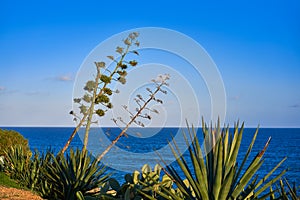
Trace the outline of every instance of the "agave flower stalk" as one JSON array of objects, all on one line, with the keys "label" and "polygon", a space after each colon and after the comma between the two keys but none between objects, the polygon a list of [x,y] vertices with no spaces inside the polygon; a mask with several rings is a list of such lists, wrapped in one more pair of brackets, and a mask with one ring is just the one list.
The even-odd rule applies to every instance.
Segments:
[{"label": "agave flower stalk", "polygon": [[115,59],[114,56],[106,56],[116,64],[113,70],[108,69],[105,62],[95,62],[97,73],[94,80],[87,81],[84,90],[86,91],[85,95],[81,98],[75,98],[74,101],[75,103],[79,104],[80,112],[83,115],[81,119],[76,114],[72,111],[70,112],[74,117],[75,122],[79,118],[80,120],[79,122],[73,131],[65,145],[61,151],[62,154],[66,151],[74,137],[80,128],[85,124],[85,131],[83,145],[83,150],[85,150],[87,146],[90,128],[92,124],[94,115],[98,115],[99,117],[103,117],[107,111],[113,107],[109,97],[111,95],[114,93],[118,93],[118,91],[113,91],[108,87],[112,81],[118,81],[125,85],[127,79],[125,78],[127,74],[126,70],[128,65],[133,67],[137,65],[137,61],[133,60],[129,61],[125,61],[125,57],[130,53],[134,54],[139,55],[136,50],[130,50],[132,45],[139,46],[137,38],[139,34],[133,31],[124,41],[125,47],[117,47],[116,52],[121,55],[119,59]]},{"label": "agave flower stalk", "polygon": [[[161,89],[164,86],[168,86],[167,79],[168,81],[170,76],[168,74],[164,75],[160,75],[160,81],[152,80],[156,85],[156,88],[153,92],[149,89],[146,90],[150,93],[148,100],[144,100],[142,96],[141,95],[137,95],[136,101],[139,106],[137,109],[135,114],[127,110],[127,106],[123,107],[129,112],[131,120],[127,123],[125,123],[120,117],[119,119],[122,123],[126,124],[122,131],[121,132],[111,143],[98,157],[97,160],[100,161],[109,151],[118,141],[121,137],[125,135],[129,127],[134,123],[141,126],[145,126],[144,125],[141,121],[137,121],[137,118],[146,118],[151,119],[151,116],[143,114],[142,115],[143,110],[147,109],[150,110],[150,108],[147,108],[148,104],[152,101],[157,101],[155,102],[163,103],[163,101],[155,97],[158,92],[161,92],[165,94],[167,93],[166,90]],[[113,119],[116,124],[117,120]],[[143,104],[139,103],[143,101]],[[155,109],[153,112],[157,112]]]}]

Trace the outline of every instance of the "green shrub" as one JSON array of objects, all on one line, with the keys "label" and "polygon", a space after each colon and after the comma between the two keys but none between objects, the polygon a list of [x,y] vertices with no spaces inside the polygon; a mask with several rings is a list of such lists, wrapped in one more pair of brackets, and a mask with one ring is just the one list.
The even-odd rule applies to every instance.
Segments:
[{"label": "green shrub", "polygon": [[24,138],[21,134],[13,130],[8,130],[0,129],[0,156],[3,156],[5,151],[9,151],[7,150],[12,146],[20,145],[24,151],[30,151],[28,144],[28,140]]}]

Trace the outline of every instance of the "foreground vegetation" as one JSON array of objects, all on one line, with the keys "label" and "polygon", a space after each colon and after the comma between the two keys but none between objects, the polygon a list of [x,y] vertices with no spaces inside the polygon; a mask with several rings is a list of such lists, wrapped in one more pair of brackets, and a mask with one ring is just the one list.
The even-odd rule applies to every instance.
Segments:
[{"label": "foreground vegetation", "polygon": [[[197,199],[201,200],[246,199],[297,199],[297,188],[289,184],[282,176],[288,171],[285,169],[274,175],[285,158],[263,177],[259,177],[258,173],[264,161],[263,157],[270,142],[270,138],[254,157],[250,155],[258,134],[257,130],[239,166],[237,159],[243,134],[244,125],[235,124],[233,132],[227,127],[222,128],[218,122],[215,127],[209,126],[202,122],[203,142],[199,139],[195,129],[188,127],[188,132],[184,133],[188,154],[181,153],[176,143],[169,144],[176,162],[172,165],[163,168],[158,164],[152,169],[146,163],[140,171],[135,171],[130,174],[126,174],[122,183],[112,178],[101,163],[102,159],[126,132],[130,125],[134,124],[144,126],[143,120],[152,120],[152,114],[159,112],[149,106],[151,102],[164,103],[155,96],[159,93],[167,94],[168,75],[162,75],[152,81],[154,86],[147,88],[148,95],[144,96],[138,94],[134,100],[137,105],[135,111],[130,111],[126,105],[122,107],[129,113],[130,119],[126,120],[120,117],[113,120],[117,125],[121,123],[124,128],[120,133],[102,153],[95,158],[88,152],[87,147],[91,124],[95,123],[96,119],[101,118],[113,107],[110,96],[119,93],[110,88],[111,82],[117,81],[125,85],[128,66],[135,67],[138,62],[134,60],[126,61],[126,55],[131,54],[140,55],[132,46],[139,46],[138,33],[131,33],[124,41],[125,46],[116,48],[117,56],[108,56],[111,62],[107,64],[103,62],[95,62],[96,74],[93,80],[87,81],[83,89],[85,93],[82,97],[73,99],[80,109],[69,112],[78,123],[65,145],[57,155],[50,151],[43,153],[30,151],[26,140],[18,133],[0,129],[0,155],[4,161],[0,161],[0,170],[20,185],[34,191],[46,199],[78,200],[89,199],[123,199],[127,200],[150,199]],[[83,147],[79,149],[68,149],[71,142],[78,130],[83,127],[85,128]],[[4,176],[3,184],[11,184]],[[161,163],[165,162],[162,156]],[[191,165],[186,161],[191,160]],[[179,167],[174,167],[175,163]]]},{"label": "foreground vegetation", "polygon": [[[282,163],[284,159],[262,178],[258,179],[257,173],[263,162],[263,156],[269,144],[269,140],[259,153],[258,151],[251,162],[247,162],[258,133],[257,129],[240,166],[237,166],[237,159],[243,131],[243,125],[239,128],[237,124],[232,134],[228,128],[221,129],[218,125],[215,130],[204,125],[203,132],[205,139],[203,144],[205,149],[200,149],[200,142],[193,128],[189,128],[189,132],[185,134],[187,145],[192,142],[188,149],[189,155],[184,157],[178,151],[177,144],[170,144],[179,168],[168,166],[164,169],[158,164],[153,170],[147,164],[142,168],[141,172],[137,171],[126,175],[122,184],[105,172],[105,167],[86,151],[71,149],[69,153],[55,155],[49,150],[44,156],[37,153],[31,154],[22,150],[23,147],[17,144],[4,153],[5,160],[3,168],[6,175],[1,172],[1,184],[13,187],[25,187],[34,191],[45,199],[170,199],[291,199],[297,199],[297,188],[291,185],[282,177],[287,170],[281,171],[276,177],[270,178]],[[187,164],[186,159],[192,160],[192,165]]]}]

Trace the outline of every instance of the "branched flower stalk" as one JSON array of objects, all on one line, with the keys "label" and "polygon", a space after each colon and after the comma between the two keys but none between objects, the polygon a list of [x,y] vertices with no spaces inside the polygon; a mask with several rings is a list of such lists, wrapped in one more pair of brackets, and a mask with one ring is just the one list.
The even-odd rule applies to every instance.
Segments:
[{"label": "branched flower stalk", "polygon": [[111,70],[106,64],[105,62],[95,62],[97,73],[94,80],[88,80],[84,88],[86,92],[81,98],[75,98],[74,101],[75,103],[79,104],[80,114],[82,114],[81,119],[73,110],[69,113],[74,116],[74,121],[79,121],[60,153],[64,153],[67,149],[78,131],[82,126],[85,126],[85,131],[83,145],[83,150],[85,151],[87,147],[90,128],[93,122],[94,124],[93,117],[94,115],[98,115],[99,117],[103,117],[107,111],[113,107],[112,103],[110,101],[110,96],[120,91],[112,91],[109,87],[112,81],[118,81],[123,84],[127,83],[126,82],[126,78],[128,65],[133,67],[137,65],[137,61],[135,60],[126,61],[125,59],[128,54],[134,54],[139,55],[136,50],[131,50],[132,46],[139,46],[139,42],[136,38],[140,35],[136,32],[132,32],[124,41],[125,47],[118,46],[115,51],[120,55],[117,59],[113,56],[106,56],[115,63],[115,67]]},{"label": "branched flower stalk", "polygon": [[136,97],[135,100],[138,106],[136,109],[135,115],[133,112],[129,111],[127,106],[123,106],[125,110],[129,113],[130,117],[130,118],[129,122],[125,123],[125,122],[120,116],[117,121],[117,119],[113,119],[113,121],[117,124],[118,120],[119,121],[125,125],[121,132],[111,143],[97,158],[97,161],[100,161],[109,151],[118,141],[122,136],[126,135],[126,132],[128,129],[133,123],[140,126],[144,127],[144,124],[140,121],[138,121],[138,118],[143,118],[151,120],[151,116],[147,114],[144,114],[143,111],[146,110],[156,113],[158,113],[158,111],[147,107],[151,101],[155,101],[162,104],[164,102],[160,99],[156,98],[156,94],[160,92],[164,94],[168,94],[166,90],[162,89],[163,86],[168,86],[167,80],[171,77],[167,74],[163,75],[159,75],[158,80],[152,80],[152,81],[155,85],[156,89],[153,91],[149,88],[147,88],[149,95],[148,99],[144,99],[139,93]]}]

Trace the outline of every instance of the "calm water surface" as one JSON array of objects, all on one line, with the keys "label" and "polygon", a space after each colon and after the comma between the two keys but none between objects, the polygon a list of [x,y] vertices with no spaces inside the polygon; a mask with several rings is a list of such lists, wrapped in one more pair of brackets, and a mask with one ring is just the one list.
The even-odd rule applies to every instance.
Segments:
[{"label": "calm water surface", "polygon": [[[258,175],[261,176],[269,171],[287,155],[287,159],[283,164],[276,174],[281,170],[285,168],[290,168],[286,175],[288,181],[300,183],[300,129],[296,128],[261,128],[258,135],[251,154],[252,158],[262,149],[270,136],[273,138],[264,156],[265,161]],[[119,168],[131,166],[138,170],[144,164],[148,163],[149,159],[155,162],[159,158],[147,157],[147,153],[162,149],[167,145],[167,141],[172,140],[172,136],[182,133],[176,128],[165,128],[161,129],[149,128],[142,129],[138,128],[133,128],[128,132],[128,136],[122,138],[117,144],[117,148],[130,152],[130,158],[127,157],[123,158],[112,150],[109,155],[107,160],[112,160],[117,162]],[[57,152],[61,149],[67,140],[73,129],[74,128],[62,127],[4,127],[4,129],[12,129],[21,133],[24,137],[28,139],[31,150],[37,149],[40,151],[45,151],[50,148]],[[248,147],[252,139],[255,129],[251,128],[245,128],[240,152],[238,156],[240,162]],[[99,129],[94,128],[91,132],[91,136],[89,150],[94,152],[101,151],[101,148],[105,148],[106,144],[101,146],[101,139],[99,139]],[[101,130],[104,134],[106,138],[112,140],[121,130],[117,128],[102,128]],[[81,147],[83,143],[77,134],[71,144],[72,147]],[[115,178],[122,182],[125,172],[113,170]],[[173,159],[171,155],[164,157],[165,160]],[[178,141],[179,145],[184,145],[183,141]],[[198,129],[199,134],[203,134]],[[172,164],[177,168],[176,164]],[[80,132],[80,135],[84,134]]]}]

